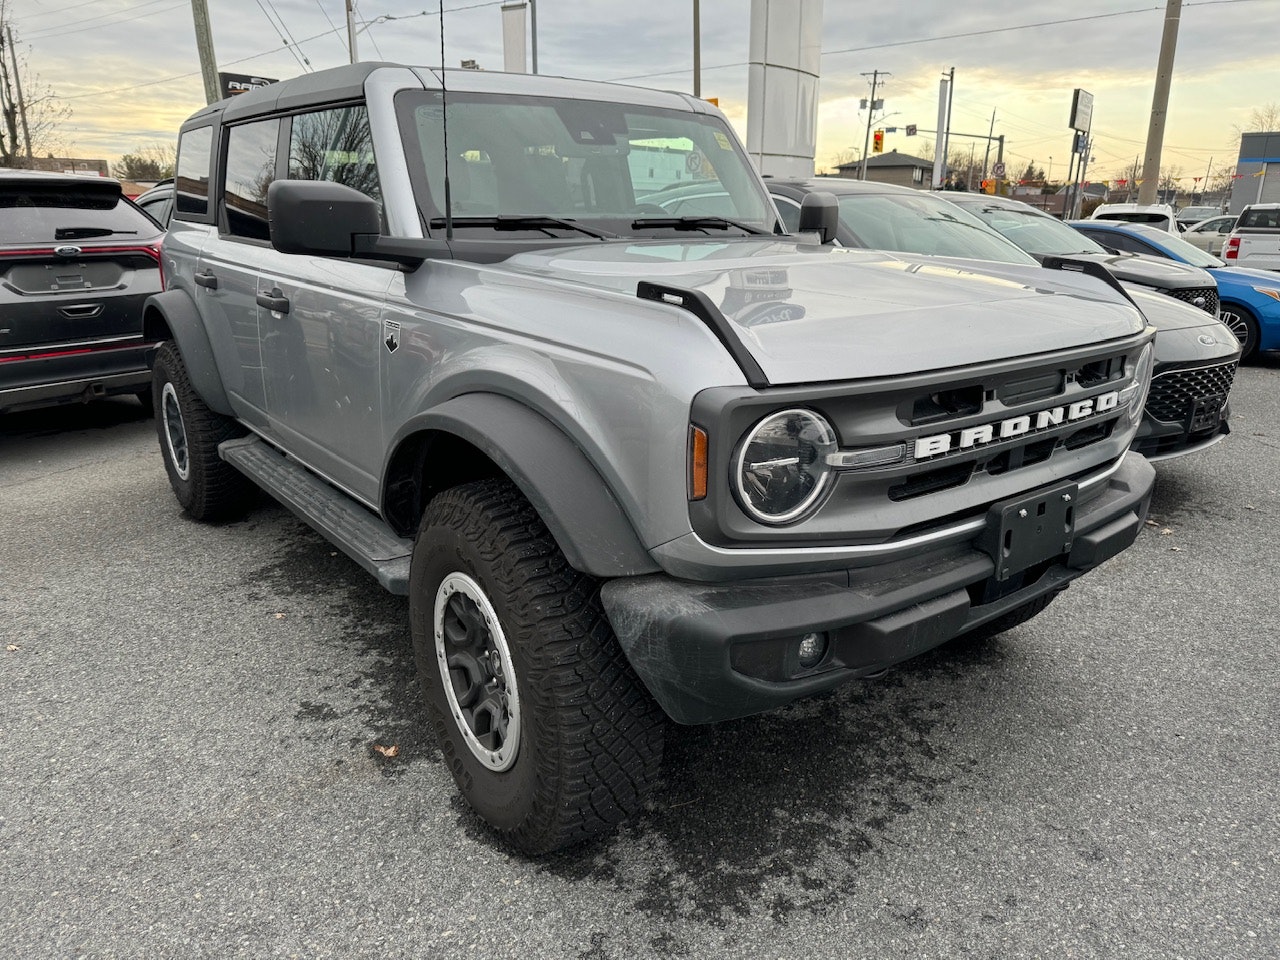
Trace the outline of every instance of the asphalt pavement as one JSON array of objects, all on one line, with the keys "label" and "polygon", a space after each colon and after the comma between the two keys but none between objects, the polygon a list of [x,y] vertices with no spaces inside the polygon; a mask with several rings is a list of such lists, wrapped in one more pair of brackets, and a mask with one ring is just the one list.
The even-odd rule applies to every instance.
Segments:
[{"label": "asphalt pavement", "polygon": [[1280,624],[1280,357],[1242,369],[1233,392],[1233,435],[1206,453],[1161,465],[1151,520],[1134,547],[1076,584],[1035,620],[987,643],[955,643],[878,678],[768,715],[716,726],[670,729],[663,773],[646,814],[607,839],[549,859],[530,861],[508,852],[462,805],[426,726],[408,641],[407,607],[281,507],[265,501],[241,522],[211,527],[184,519],[167,485],[151,421],[134,399],[0,417],[0,957],[250,958],[766,958],[1272,958],[1280,954],[1280,670],[1275,650]]}]

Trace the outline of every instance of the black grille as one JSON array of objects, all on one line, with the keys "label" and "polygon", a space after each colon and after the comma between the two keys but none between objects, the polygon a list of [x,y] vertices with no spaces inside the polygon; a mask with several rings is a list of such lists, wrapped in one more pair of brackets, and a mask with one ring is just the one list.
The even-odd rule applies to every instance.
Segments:
[{"label": "black grille", "polygon": [[[1206,287],[1179,289],[1166,289],[1161,292],[1192,305],[1197,306],[1216,317],[1219,309],[1219,301],[1217,287]],[[1203,304],[1197,304],[1196,300],[1203,298]]]},{"label": "black grille", "polygon": [[1161,373],[1154,377],[1146,406],[1146,413],[1156,419],[1165,422],[1178,423],[1188,418],[1195,402],[1211,397],[1220,397],[1224,403],[1233,382],[1238,362],[1233,361],[1211,366],[1174,370]]}]

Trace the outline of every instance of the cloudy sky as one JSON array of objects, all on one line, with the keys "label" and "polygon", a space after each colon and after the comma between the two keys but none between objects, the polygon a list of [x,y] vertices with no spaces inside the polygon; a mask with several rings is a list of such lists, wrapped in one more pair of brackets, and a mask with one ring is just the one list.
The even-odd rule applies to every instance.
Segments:
[{"label": "cloudy sky", "polygon": [[[1011,171],[1033,161],[1062,178],[1072,139],[1067,123],[1073,87],[1094,93],[1092,176],[1117,176],[1144,148],[1166,0],[967,0],[825,0],[817,163],[820,170],[861,150],[868,116],[857,104],[869,91],[863,72],[886,71],[884,124],[901,128],[887,137],[886,148],[918,153],[925,135],[909,140],[900,129],[910,122],[928,130],[936,125],[938,80],[944,71],[956,68],[952,131],[984,134],[995,110],[995,132],[1006,136],[1006,158]],[[189,0],[4,0],[19,50],[41,82],[74,112],[62,128],[60,146],[76,156],[114,158],[148,144],[173,141],[178,124],[204,101]],[[1234,162],[1235,125],[1246,126],[1251,111],[1280,98],[1280,60],[1268,38],[1280,37],[1280,0],[1184,0],[1163,162],[1189,178]],[[692,91],[692,0],[537,0],[539,72]],[[208,0],[219,69],[282,79],[347,62],[343,0]],[[702,0],[702,95],[717,98],[740,132],[745,135],[749,0]],[[441,62],[436,0],[362,0],[356,6],[360,57],[431,65]],[[446,65],[473,58],[483,67],[501,69],[500,0],[445,0]],[[980,161],[986,143],[954,138],[952,147],[973,145]]]}]

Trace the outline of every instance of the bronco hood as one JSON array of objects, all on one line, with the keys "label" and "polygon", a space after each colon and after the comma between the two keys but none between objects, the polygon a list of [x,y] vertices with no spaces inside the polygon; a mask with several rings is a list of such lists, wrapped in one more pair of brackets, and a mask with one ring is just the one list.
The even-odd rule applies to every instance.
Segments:
[{"label": "bronco hood", "polygon": [[772,384],[782,384],[890,376],[976,364],[1078,347],[1136,334],[1146,326],[1142,315],[1118,293],[1099,280],[1081,274],[1008,264],[891,255],[879,252],[801,244],[787,238],[746,238],[726,240],[604,243],[520,254],[501,263],[506,270],[635,294],[638,281],[702,292],[721,310]]}]

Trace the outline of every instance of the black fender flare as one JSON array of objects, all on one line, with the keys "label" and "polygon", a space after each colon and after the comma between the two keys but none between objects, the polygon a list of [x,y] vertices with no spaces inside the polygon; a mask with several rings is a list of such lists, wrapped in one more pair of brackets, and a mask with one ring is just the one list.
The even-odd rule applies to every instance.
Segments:
[{"label": "black fender flare", "polygon": [[601,579],[649,573],[659,570],[599,472],[578,445],[546,417],[516,400],[498,394],[476,393],[460,395],[409,420],[401,427],[389,449],[396,452],[406,438],[426,430],[453,434],[481,451],[517,486],[544,522],[573,568]]},{"label": "black fender flare", "polygon": [[182,357],[193,387],[210,409],[227,416],[234,416],[234,412],[227,397],[207,332],[198,310],[187,292],[179,289],[172,289],[148,297],[143,306],[144,328],[150,337],[158,320],[167,327]]}]

